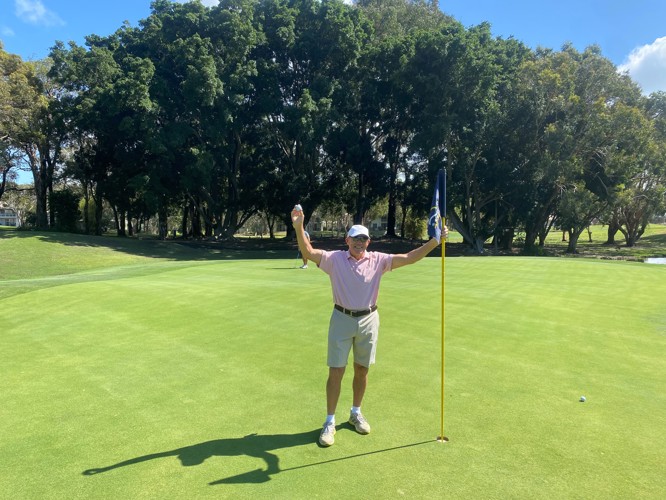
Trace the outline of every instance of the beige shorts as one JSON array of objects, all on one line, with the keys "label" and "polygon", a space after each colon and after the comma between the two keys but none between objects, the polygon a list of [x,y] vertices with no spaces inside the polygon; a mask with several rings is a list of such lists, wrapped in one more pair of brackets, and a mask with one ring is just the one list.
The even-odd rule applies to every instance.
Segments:
[{"label": "beige shorts", "polygon": [[353,349],[355,363],[368,367],[375,362],[375,357],[379,326],[379,313],[375,311],[365,316],[355,318],[334,309],[330,320],[328,338],[328,366],[338,368],[345,367],[348,362],[349,353]]}]

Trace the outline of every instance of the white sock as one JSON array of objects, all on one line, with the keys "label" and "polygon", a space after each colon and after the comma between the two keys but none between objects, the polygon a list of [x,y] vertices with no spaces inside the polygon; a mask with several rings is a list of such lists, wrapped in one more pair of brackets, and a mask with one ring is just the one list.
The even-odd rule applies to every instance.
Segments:
[{"label": "white sock", "polygon": [[334,414],[332,415],[327,415],[325,423],[325,425],[330,423],[335,424],[335,416]]},{"label": "white sock", "polygon": [[361,412],[361,408],[360,406],[358,407],[352,406],[351,408],[351,412],[357,414]]}]

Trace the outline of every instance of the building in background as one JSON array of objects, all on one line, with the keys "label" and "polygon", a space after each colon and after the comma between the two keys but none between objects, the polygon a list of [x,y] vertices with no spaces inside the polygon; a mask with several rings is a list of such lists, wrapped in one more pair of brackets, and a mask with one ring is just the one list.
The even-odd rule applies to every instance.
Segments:
[{"label": "building in background", "polygon": [[17,212],[13,209],[0,204],[0,226],[20,227],[20,221]]}]

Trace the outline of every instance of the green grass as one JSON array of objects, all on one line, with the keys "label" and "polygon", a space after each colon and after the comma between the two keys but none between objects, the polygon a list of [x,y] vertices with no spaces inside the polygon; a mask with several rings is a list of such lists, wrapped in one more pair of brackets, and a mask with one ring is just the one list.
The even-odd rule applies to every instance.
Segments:
[{"label": "green grass", "polygon": [[[316,269],[296,270],[294,258],[264,259],[202,249],[162,247],[156,242],[120,241],[124,248],[83,238],[0,232],[0,256],[14,254],[13,269],[0,278],[1,341],[0,360],[0,451],[4,459],[0,482],[11,499],[169,498],[380,498],[661,498],[666,485],[663,469],[666,458],[666,396],[662,387],[666,365],[666,266],[604,260],[512,257],[446,259],[446,445],[435,442],[440,426],[440,259],[432,258],[385,276],[380,297],[382,326],[377,363],[372,369],[363,411],[374,428],[369,436],[360,436],[341,423],[333,448],[321,449],[315,443],[324,414],[325,346],[331,296],[327,275]],[[343,422],[351,397],[350,378],[346,378],[337,420]],[[59,251],[51,266],[34,261]],[[67,251],[78,252],[76,259],[68,260]]]},{"label": "green grass", "polygon": [[[590,227],[590,235],[586,230],[581,234],[577,246],[578,257],[591,257],[609,259],[621,259],[642,261],[646,258],[653,257],[666,257],[666,224],[650,224],[643,235],[633,247],[627,247],[623,235],[618,232],[615,238],[615,245],[605,245],[607,238],[607,226],[595,225]],[[562,231],[551,231],[546,239],[545,248],[551,255],[562,255],[566,251],[568,242],[562,240]]]}]

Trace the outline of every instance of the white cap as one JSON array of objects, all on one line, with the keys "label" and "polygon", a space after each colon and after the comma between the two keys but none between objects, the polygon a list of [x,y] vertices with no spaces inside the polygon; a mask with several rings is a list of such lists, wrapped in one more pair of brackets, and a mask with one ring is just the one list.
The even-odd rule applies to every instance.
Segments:
[{"label": "white cap", "polygon": [[370,238],[369,232],[367,228],[365,226],[361,225],[353,225],[349,230],[347,236],[352,238],[360,236],[364,236],[368,238]]}]

